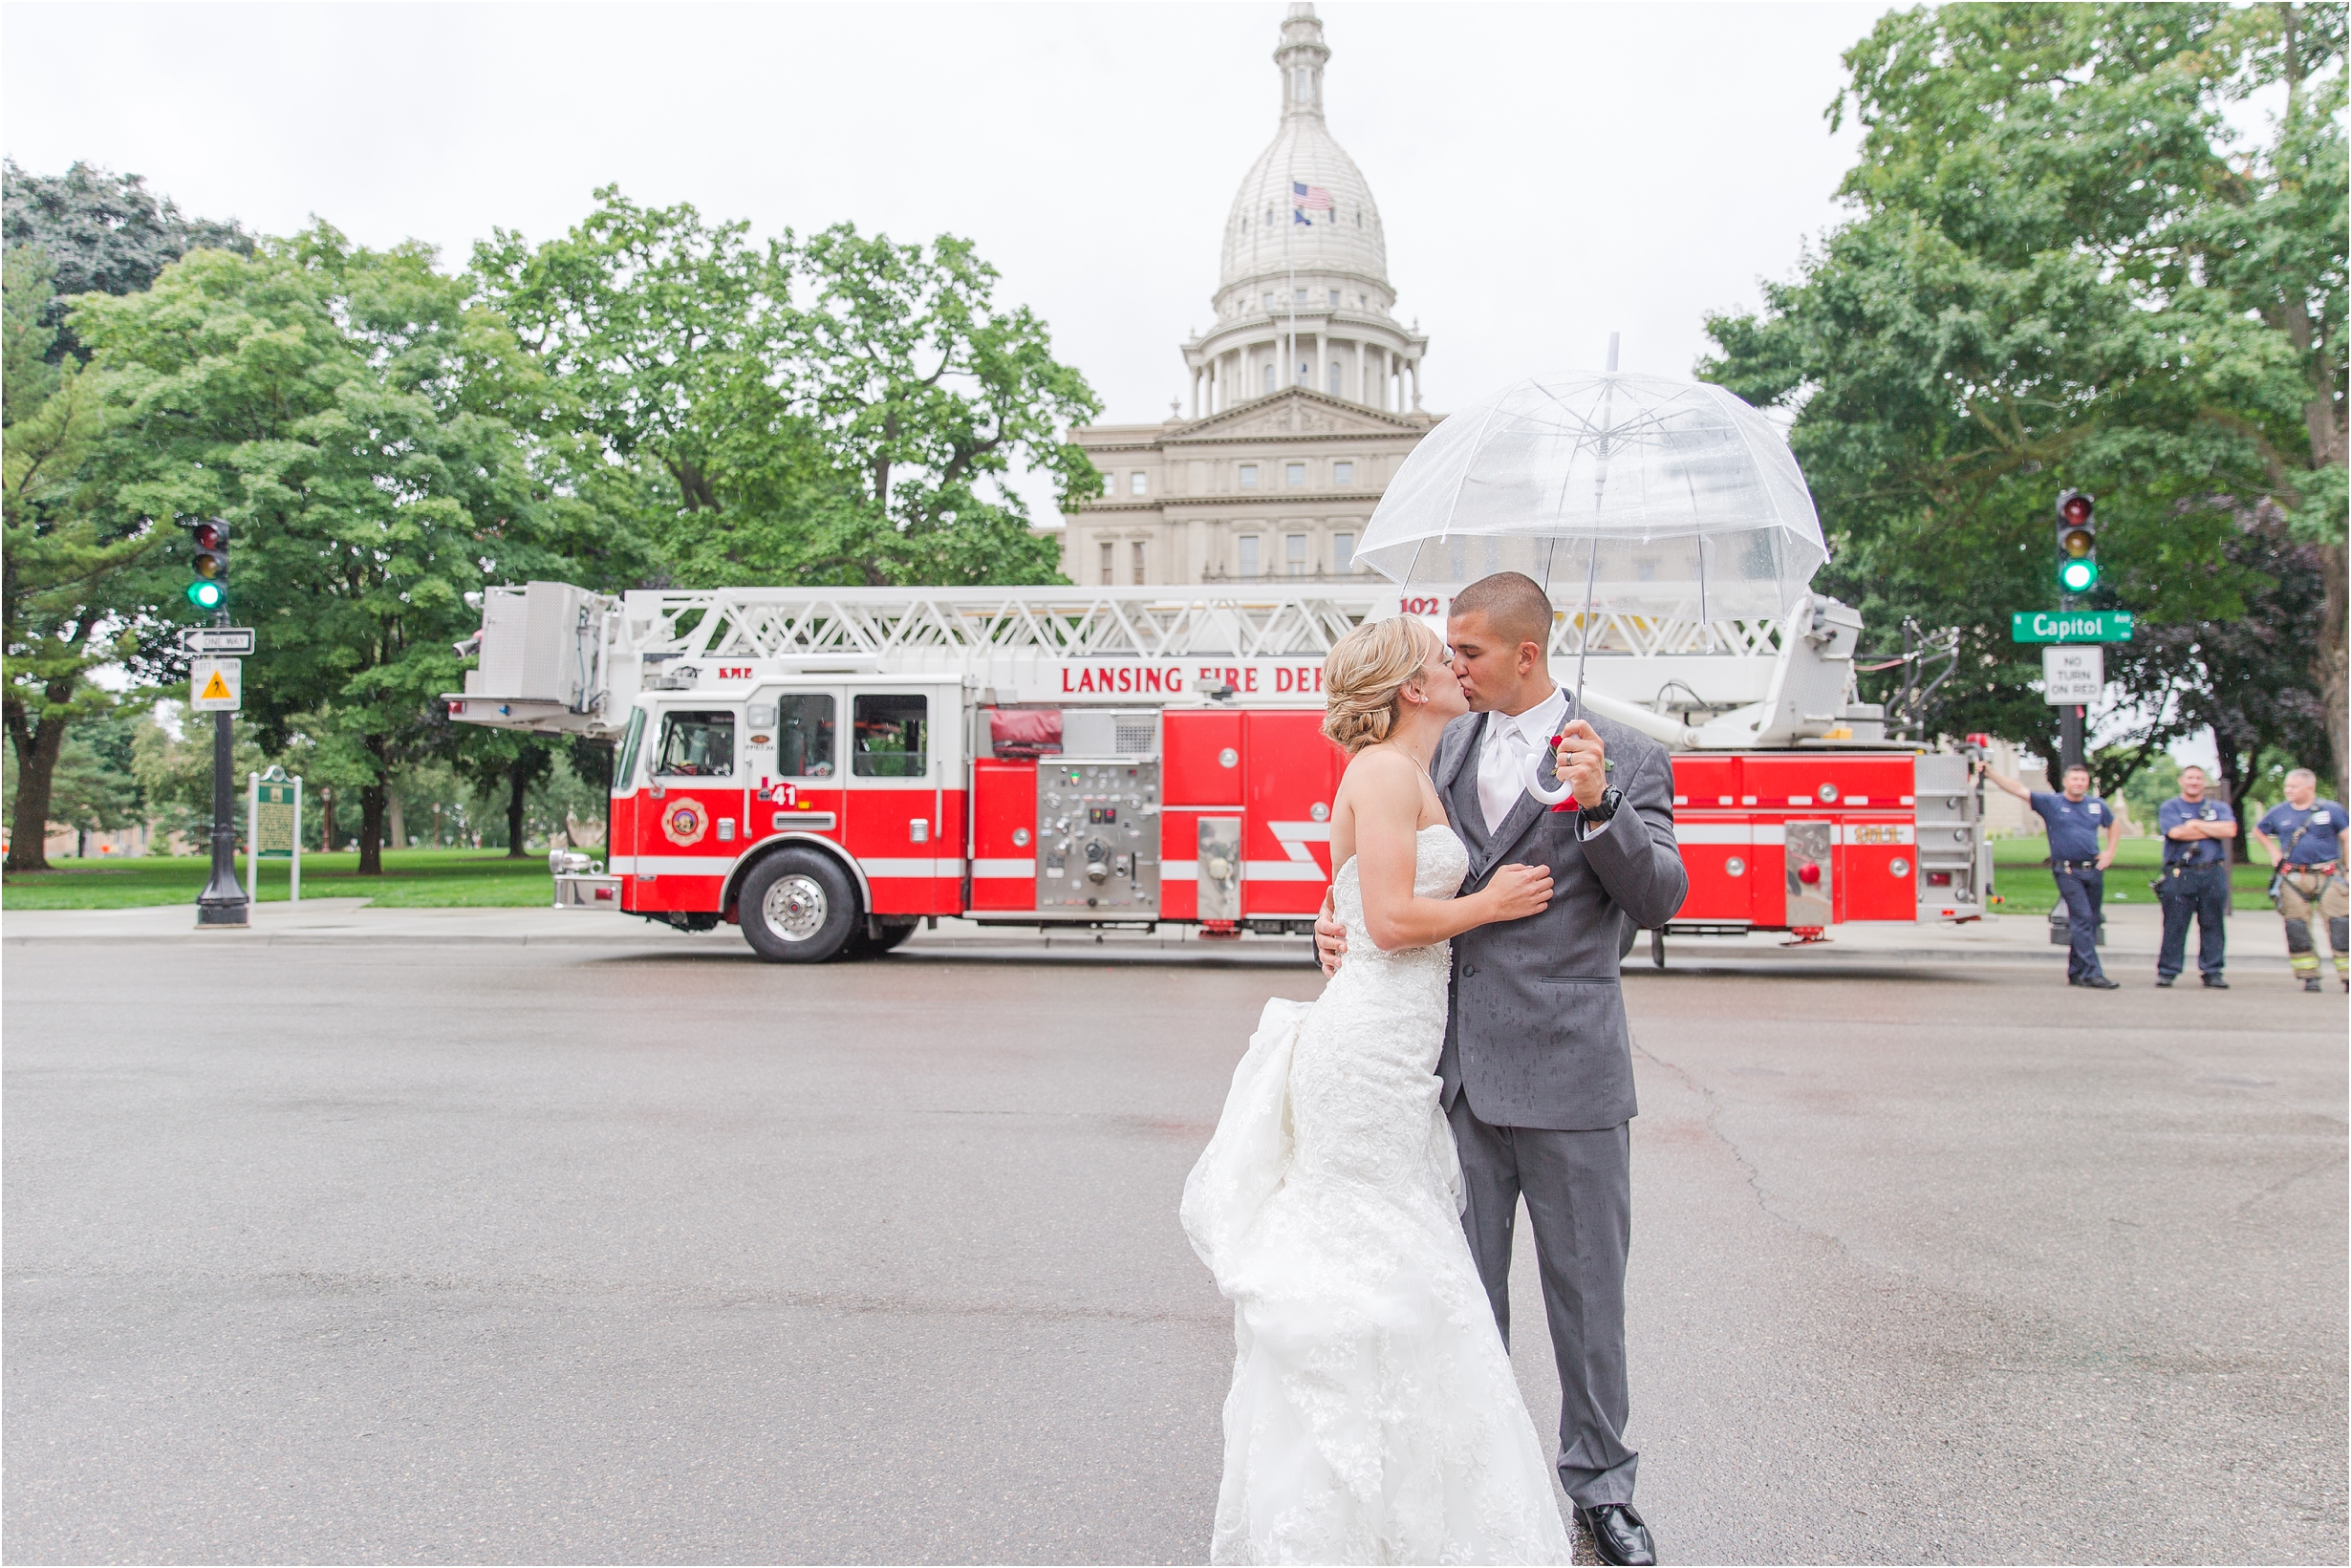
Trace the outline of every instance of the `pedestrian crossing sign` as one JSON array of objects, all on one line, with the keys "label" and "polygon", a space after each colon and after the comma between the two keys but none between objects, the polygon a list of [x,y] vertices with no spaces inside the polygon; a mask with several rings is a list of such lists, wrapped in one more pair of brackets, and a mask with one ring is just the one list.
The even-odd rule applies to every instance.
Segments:
[{"label": "pedestrian crossing sign", "polygon": [[190,710],[197,712],[215,711],[235,712],[241,708],[241,660],[232,656],[190,659]]}]

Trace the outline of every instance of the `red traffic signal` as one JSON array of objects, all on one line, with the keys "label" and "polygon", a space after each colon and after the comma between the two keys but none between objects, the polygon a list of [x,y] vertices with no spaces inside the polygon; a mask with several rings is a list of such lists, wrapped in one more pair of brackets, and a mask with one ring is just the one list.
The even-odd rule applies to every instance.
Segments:
[{"label": "red traffic signal", "polygon": [[2094,498],[2076,492],[2069,492],[2060,503],[2059,509],[2060,517],[2065,523],[2078,526],[2086,526],[2091,522],[2094,509]]}]

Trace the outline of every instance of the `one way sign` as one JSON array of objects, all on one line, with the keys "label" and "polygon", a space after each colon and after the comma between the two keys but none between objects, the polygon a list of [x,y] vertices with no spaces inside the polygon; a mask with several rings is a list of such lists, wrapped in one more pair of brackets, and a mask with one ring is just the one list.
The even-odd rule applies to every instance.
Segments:
[{"label": "one way sign", "polygon": [[236,658],[200,658],[190,659],[190,710],[197,712],[236,712],[241,706],[241,660]]}]

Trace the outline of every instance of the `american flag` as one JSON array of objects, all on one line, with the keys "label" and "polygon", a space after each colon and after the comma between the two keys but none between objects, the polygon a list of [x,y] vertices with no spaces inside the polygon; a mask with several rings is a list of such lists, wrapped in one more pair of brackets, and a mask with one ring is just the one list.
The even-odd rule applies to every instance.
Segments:
[{"label": "american flag", "polygon": [[1328,211],[1332,209],[1332,203],[1328,191],[1322,187],[1293,182],[1294,205],[1303,210]]}]

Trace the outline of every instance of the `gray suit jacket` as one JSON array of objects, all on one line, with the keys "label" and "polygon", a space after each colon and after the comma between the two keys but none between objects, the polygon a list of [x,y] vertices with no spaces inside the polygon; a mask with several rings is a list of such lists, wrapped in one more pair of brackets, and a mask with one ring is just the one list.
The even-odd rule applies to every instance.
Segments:
[{"label": "gray suit jacket", "polygon": [[1575,810],[1552,811],[1525,792],[1491,836],[1477,795],[1477,759],[1488,716],[1472,713],[1455,720],[1443,733],[1433,775],[1454,827],[1470,849],[1471,868],[1461,891],[1474,892],[1503,864],[1547,865],[1554,877],[1554,897],[1542,914],[1482,926],[1454,937],[1452,1012],[1439,1067],[1446,1108],[1465,1090],[1473,1112],[1488,1125],[1572,1130],[1613,1128],[1636,1114],[1630,1046],[1618,978],[1625,926],[1653,930],[1678,913],[1689,888],[1673,830],[1672,776],[1667,751],[1657,742],[1607,719],[1590,720],[1604,741],[1624,802],[1612,821],[1588,841],[1580,841]]}]

